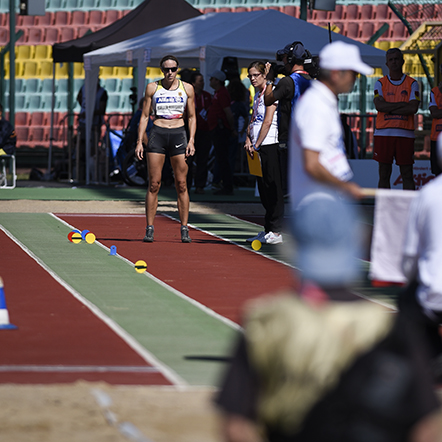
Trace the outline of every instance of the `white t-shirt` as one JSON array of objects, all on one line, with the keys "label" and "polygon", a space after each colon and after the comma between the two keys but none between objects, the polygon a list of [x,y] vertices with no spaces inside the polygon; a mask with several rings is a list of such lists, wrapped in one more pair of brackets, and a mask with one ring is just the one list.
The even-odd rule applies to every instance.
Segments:
[{"label": "white t-shirt", "polygon": [[[255,143],[258,139],[261,128],[264,121],[265,116],[266,112],[266,107],[264,103],[264,95],[260,92],[256,92],[254,99],[252,120],[250,123],[250,136],[253,143]],[[275,108],[273,116],[272,122],[268,132],[265,138],[261,144],[266,145],[274,144],[278,143],[278,132],[277,113]],[[274,102],[273,106],[277,106],[278,102]]]},{"label": "white t-shirt", "polygon": [[434,179],[423,187],[417,194],[410,205],[403,255],[404,272],[409,279],[413,277],[412,269],[417,267],[417,274],[419,285],[417,292],[417,297],[422,306],[428,309],[442,312],[442,231],[441,227],[442,217],[442,175]]},{"label": "white t-shirt", "polygon": [[304,169],[302,149],[307,149],[319,152],[319,161],[331,174],[343,181],[349,181],[353,175],[346,157],[341,120],[339,114],[337,97],[329,88],[319,81],[312,81],[311,85],[299,99],[292,115],[289,140],[289,180],[291,203],[295,209],[303,198],[314,193],[336,193],[336,190],[315,180]]},{"label": "white t-shirt", "polygon": [[[414,131],[407,130],[398,128],[387,128],[383,129],[375,129],[374,136],[387,136],[398,137],[415,138]],[[410,101],[415,100],[416,98],[416,92],[419,97],[419,85],[416,80],[411,85]],[[374,89],[379,96],[383,97],[382,83],[378,80],[375,84]],[[389,80],[392,84],[397,86],[401,85],[405,78],[405,73],[400,80],[392,80],[388,74],[387,76]]]}]

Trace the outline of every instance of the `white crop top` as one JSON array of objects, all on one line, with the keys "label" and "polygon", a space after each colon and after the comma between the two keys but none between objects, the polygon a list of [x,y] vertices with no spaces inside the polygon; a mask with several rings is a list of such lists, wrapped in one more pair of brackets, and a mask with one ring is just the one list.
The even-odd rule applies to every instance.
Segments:
[{"label": "white crop top", "polygon": [[156,118],[171,119],[178,119],[183,117],[184,112],[187,102],[187,94],[181,80],[179,80],[179,85],[175,90],[165,89],[162,85],[162,81],[159,81],[155,92],[152,98],[152,104],[154,113]]}]

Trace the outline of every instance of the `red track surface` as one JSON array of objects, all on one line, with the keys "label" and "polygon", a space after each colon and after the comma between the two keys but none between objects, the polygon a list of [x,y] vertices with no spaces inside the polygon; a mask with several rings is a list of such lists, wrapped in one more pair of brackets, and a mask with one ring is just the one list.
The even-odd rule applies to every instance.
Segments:
[{"label": "red track surface", "polygon": [[[18,330],[0,330],[0,367],[16,365],[60,366],[125,366],[148,367],[147,363],[117,335],[85,306],[77,300],[39,265],[0,230],[0,270],[4,285],[5,296],[11,323],[18,326]],[[151,384],[170,385],[169,381],[160,373],[119,373],[32,372],[0,372],[0,383],[46,383],[73,382],[80,379],[122,384]]]},{"label": "red track surface", "polygon": [[[108,247],[117,246],[117,253],[134,262],[143,258],[148,264],[148,272],[185,294],[235,322],[240,322],[242,308],[247,300],[280,289],[287,288],[293,284],[292,272],[288,267],[199,231],[191,230],[192,244],[182,244],[180,240],[180,224],[163,216],[157,216],[155,223],[155,242],[150,244],[143,243],[145,222],[142,216],[122,216],[58,215],[64,220],[76,228],[93,232],[99,241]],[[75,298],[0,230],[0,270],[5,286],[5,295],[11,323],[18,326],[18,330],[0,330],[0,369],[6,366],[91,366],[98,367],[107,366],[148,367],[147,363],[104,323]],[[168,380],[158,372],[145,373],[105,372],[64,372],[6,371],[0,370],[0,383],[46,383],[73,382],[79,379],[122,384],[169,384]]]},{"label": "red track surface", "polygon": [[110,248],[114,244],[117,248],[117,253],[134,262],[142,259],[148,263],[147,271],[176,289],[235,322],[241,322],[241,312],[245,302],[250,299],[285,288],[291,287],[294,283],[292,270],[286,266],[197,230],[191,229],[190,233],[192,240],[192,244],[183,244],[180,240],[180,223],[163,216],[157,216],[155,220],[155,242],[146,244],[141,241],[144,235],[145,219],[140,216],[121,216],[57,215],[79,230],[88,230],[94,233],[98,241]]}]

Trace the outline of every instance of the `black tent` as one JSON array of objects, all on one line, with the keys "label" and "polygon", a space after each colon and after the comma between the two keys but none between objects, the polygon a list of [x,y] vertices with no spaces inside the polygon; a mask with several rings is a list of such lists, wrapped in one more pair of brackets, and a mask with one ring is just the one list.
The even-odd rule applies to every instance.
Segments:
[{"label": "black tent", "polygon": [[184,0],[146,0],[135,9],[119,20],[100,30],[77,39],[53,45],[53,59],[54,63],[60,62],[83,62],[83,54],[116,43],[126,40],[169,25],[201,15],[200,11],[196,9]]}]

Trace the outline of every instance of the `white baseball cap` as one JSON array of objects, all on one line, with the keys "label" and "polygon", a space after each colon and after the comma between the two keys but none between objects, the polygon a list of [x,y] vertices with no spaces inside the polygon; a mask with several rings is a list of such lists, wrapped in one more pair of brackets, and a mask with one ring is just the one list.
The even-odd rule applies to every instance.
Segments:
[{"label": "white baseball cap", "polygon": [[223,71],[217,70],[216,70],[210,74],[209,77],[210,78],[215,78],[219,80],[220,82],[224,82],[226,79],[226,75]]},{"label": "white baseball cap", "polygon": [[319,62],[320,68],[332,70],[351,70],[364,75],[369,75],[374,72],[373,68],[363,62],[361,58],[359,48],[355,45],[345,43],[341,41],[337,41],[327,45],[319,52]]}]

